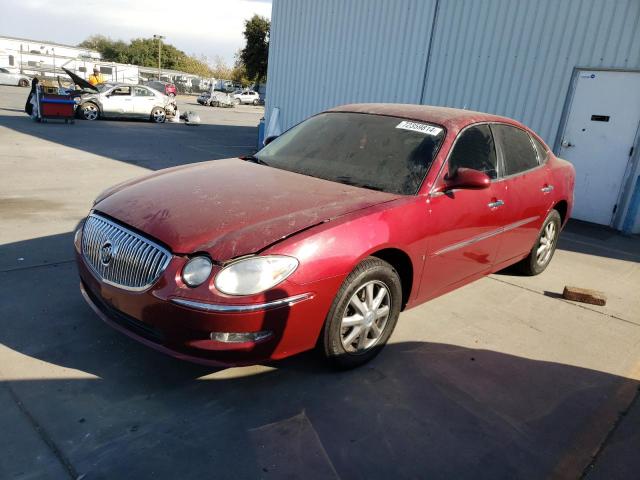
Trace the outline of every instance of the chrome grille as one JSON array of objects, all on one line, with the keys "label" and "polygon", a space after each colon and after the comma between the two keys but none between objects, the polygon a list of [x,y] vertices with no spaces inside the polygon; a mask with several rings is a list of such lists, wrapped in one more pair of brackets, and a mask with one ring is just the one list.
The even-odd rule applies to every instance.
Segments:
[{"label": "chrome grille", "polygon": [[161,246],[122,226],[97,214],[90,214],[85,221],[82,238],[82,253],[87,263],[99,277],[105,282],[125,289],[138,291],[147,289],[156,282],[167,266],[171,258],[171,253]]}]

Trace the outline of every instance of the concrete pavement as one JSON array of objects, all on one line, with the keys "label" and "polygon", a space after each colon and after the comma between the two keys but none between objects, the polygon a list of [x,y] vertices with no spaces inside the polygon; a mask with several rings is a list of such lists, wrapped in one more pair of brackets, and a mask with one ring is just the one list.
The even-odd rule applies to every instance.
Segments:
[{"label": "concrete pavement", "polygon": [[[247,153],[254,145],[261,109],[252,107],[224,110],[188,105],[204,119],[200,127],[124,122],[78,122],[74,125],[36,124],[19,112],[27,90],[0,86],[0,432],[0,478],[230,478],[580,478],[625,478],[639,469],[637,450],[639,423],[637,395],[640,376],[640,241],[577,222],[564,233],[552,264],[543,275],[529,279],[506,272],[485,279],[402,314],[389,346],[369,365],[351,372],[332,373],[311,353],[271,365],[215,370],[174,360],[136,343],[105,326],[82,301],[71,255],[71,230],[90,208],[92,199],[105,187],[157,168]],[[557,298],[565,284],[604,290],[610,298],[606,307],[576,304]]]}]

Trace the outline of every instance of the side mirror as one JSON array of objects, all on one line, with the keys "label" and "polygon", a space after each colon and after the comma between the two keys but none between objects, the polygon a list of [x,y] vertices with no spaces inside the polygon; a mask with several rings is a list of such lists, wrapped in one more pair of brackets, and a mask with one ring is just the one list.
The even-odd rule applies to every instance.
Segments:
[{"label": "side mirror", "polygon": [[278,138],[278,135],[268,136],[264,141],[264,146],[268,145],[270,143],[277,138]]},{"label": "side mirror", "polygon": [[437,191],[445,191],[455,189],[482,189],[490,187],[491,179],[487,174],[478,170],[462,167],[457,169],[456,173],[452,177],[446,176],[443,183]]}]

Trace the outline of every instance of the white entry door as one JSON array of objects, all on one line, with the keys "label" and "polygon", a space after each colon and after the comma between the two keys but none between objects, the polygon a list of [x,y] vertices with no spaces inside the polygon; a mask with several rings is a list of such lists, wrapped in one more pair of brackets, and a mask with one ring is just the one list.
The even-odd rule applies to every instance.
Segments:
[{"label": "white entry door", "polygon": [[579,70],[564,132],[562,138],[559,156],[571,162],[576,170],[575,202],[572,216],[578,219],[605,225],[611,225],[620,195],[624,176],[631,157],[631,153],[640,122],[640,73],[634,72],[600,71]]}]

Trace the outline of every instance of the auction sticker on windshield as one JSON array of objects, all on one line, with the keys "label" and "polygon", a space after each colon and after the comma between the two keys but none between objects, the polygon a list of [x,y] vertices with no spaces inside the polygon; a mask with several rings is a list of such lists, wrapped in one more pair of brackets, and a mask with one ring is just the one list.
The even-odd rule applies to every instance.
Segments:
[{"label": "auction sticker on windshield", "polygon": [[443,129],[435,126],[426,124],[409,121],[402,121],[395,127],[398,128],[418,132],[430,135],[435,136],[439,135]]}]

